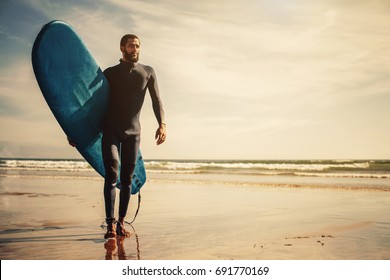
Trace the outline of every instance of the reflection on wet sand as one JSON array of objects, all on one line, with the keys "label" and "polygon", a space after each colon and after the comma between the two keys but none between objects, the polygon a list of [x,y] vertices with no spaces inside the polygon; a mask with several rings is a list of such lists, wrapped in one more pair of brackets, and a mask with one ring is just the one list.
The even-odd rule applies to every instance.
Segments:
[{"label": "reflection on wet sand", "polygon": [[[105,254],[105,259],[108,260],[113,260],[117,259],[120,260],[135,259],[140,260],[140,253],[139,238],[133,226],[131,225],[129,226],[132,228],[133,232],[130,237],[127,238],[122,236],[116,236],[115,238],[111,238],[107,240],[104,244],[104,247],[106,251]],[[124,247],[125,239],[127,244],[132,244],[135,240],[136,248],[136,254],[131,254],[127,255],[125,249],[125,245]]]}]

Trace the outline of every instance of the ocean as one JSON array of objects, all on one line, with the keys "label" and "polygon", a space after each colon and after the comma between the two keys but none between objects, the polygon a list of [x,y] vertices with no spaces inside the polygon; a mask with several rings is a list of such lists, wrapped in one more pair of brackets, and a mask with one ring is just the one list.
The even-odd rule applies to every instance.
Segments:
[{"label": "ocean", "polygon": [[[155,180],[169,182],[178,182],[183,181],[195,183],[199,182],[204,183],[249,186],[298,187],[320,187],[355,188],[374,190],[390,191],[390,160],[144,160],[149,180]],[[0,176],[11,177],[25,177],[48,178],[101,179],[85,160],[79,159],[23,159],[1,158],[0,163]]]}]

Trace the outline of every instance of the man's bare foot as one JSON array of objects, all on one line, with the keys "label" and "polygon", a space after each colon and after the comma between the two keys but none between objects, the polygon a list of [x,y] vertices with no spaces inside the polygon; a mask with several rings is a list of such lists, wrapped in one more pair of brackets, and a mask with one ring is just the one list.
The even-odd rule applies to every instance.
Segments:
[{"label": "man's bare foot", "polygon": [[107,231],[105,235],[104,236],[105,239],[114,238],[116,236],[115,225],[113,221],[108,221],[107,224]]},{"label": "man's bare foot", "polygon": [[123,225],[124,224],[118,221],[116,224],[116,234],[117,236],[130,237],[130,232],[125,229]]}]

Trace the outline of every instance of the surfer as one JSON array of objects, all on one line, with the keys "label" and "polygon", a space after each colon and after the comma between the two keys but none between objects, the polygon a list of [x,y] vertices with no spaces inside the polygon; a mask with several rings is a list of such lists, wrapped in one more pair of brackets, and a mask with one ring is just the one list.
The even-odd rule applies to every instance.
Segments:
[{"label": "surfer", "polygon": [[[153,109],[155,115],[159,126],[155,134],[156,143],[160,146],[166,139],[166,127],[164,119],[164,113],[155,72],[152,67],[138,63],[140,50],[140,40],[136,35],[128,34],[123,36],[120,42],[120,49],[122,53],[122,57],[117,65],[107,68],[104,72],[110,86],[110,96],[108,108],[104,121],[103,126],[102,153],[105,171],[104,192],[105,209],[107,228],[107,232],[104,237],[111,238],[117,236],[130,236],[129,232],[124,227],[124,219],[126,215],[131,194],[132,176],[135,168],[140,142],[140,136],[141,130],[139,117],[146,93],[147,89],[151,97]],[[119,197],[119,217],[117,222],[114,215],[115,198],[116,194],[116,185],[118,178],[118,172],[120,176],[121,187]],[[70,145],[74,144],[69,138]]]},{"label": "surfer", "polygon": [[[129,232],[124,229],[124,219],[126,215],[130,199],[131,191],[132,176],[135,168],[140,142],[140,136],[141,130],[139,117],[147,89],[151,97],[153,109],[159,126],[155,134],[156,142],[158,146],[166,140],[166,126],[164,120],[164,113],[155,72],[152,67],[138,63],[140,50],[140,40],[136,35],[128,34],[123,36],[120,42],[120,49],[122,53],[122,58],[118,64],[105,70],[104,73],[110,85],[110,98],[107,112],[104,123],[102,145],[102,153],[106,175],[104,185],[104,193],[107,228],[107,232],[104,238],[110,238],[116,235],[123,236],[130,236]],[[118,168],[120,164],[120,175],[121,187],[119,197],[119,219],[115,223],[114,212],[116,185],[118,177]]]}]

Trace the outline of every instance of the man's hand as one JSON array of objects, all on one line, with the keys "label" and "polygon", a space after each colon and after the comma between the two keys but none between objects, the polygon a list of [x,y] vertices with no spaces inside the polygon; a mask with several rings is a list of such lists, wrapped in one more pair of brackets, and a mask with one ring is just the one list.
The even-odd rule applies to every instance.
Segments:
[{"label": "man's hand", "polygon": [[166,136],[166,126],[165,124],[161,124],[157,130],[155,136],[156,141],[157,139],[156,144],[159,145],[165,142]]},{"label": "man's hand", "polygon": [[74,143],[68,136],[67,138],[68,142],[70,146],[75,147],[76,147],[76,143]]}]

